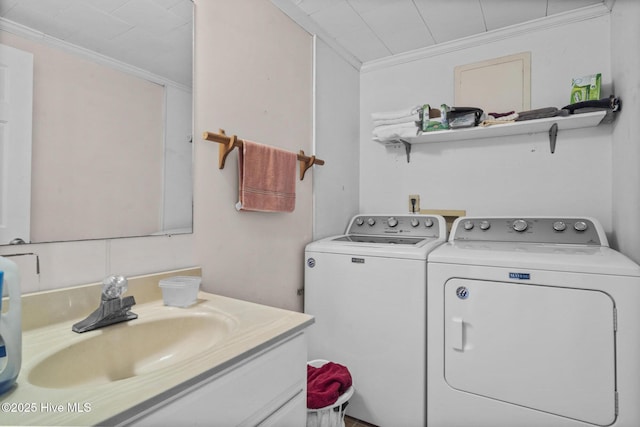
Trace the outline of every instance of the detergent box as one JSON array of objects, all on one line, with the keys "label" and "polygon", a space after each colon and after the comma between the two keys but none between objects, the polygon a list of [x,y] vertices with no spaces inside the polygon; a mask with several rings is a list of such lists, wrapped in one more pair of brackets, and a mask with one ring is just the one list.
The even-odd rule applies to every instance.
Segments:
[{"label": "detergent box", "polygon": [[600,73],[574,78],[572,79],[572,83],[570,104],[574,104],[574,103],[600,99],[601,79],[601,73]]}]

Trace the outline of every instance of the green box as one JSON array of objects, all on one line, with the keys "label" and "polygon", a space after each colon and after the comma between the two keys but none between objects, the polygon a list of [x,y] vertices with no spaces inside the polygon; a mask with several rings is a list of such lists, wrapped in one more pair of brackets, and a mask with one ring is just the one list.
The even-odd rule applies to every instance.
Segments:
[{"label": "green box", "polygon": [[571,91],[570,104],[587,101],[600,99],[601,81],[601,73],[597,73],[572,79],[572,87]]}]

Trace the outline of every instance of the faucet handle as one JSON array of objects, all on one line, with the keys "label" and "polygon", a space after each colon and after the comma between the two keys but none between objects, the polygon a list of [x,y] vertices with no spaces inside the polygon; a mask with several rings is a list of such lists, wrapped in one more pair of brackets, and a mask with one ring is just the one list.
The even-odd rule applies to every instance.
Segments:
[{"label": "faucet handle", "polygon": [[103,285],[102,292],[104,299],[112,299],[121,297],[128,289],[128,281],[124,276],[120,275],[114,275],[107,277],[103,281]]}]

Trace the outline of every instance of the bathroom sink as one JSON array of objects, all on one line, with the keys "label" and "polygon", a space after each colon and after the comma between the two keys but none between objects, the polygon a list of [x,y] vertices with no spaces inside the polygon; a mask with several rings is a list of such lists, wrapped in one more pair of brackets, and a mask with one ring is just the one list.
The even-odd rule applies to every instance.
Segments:
[{"label": "bathroom sink", "polygon": [[36,386],[61,389],[82,386],[96,386],[150,373],[160,369],[175,365],[175,369],[180,369],[180,363],[209,349],[231,332],[235,324],[230,318],[214,313],[195,313],[191,315],[177,316],[147,321],[143,319],[113,325],[81,335],[79,341],[46,357],[32,368],[28,377],[28,382]]}]

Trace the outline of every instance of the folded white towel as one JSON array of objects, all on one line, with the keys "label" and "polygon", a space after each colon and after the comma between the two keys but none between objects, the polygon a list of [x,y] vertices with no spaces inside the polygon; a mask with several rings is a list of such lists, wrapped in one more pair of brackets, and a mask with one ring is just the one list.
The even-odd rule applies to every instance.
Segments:
[{"label": "folded white towel", "polygon": [[490,114],[488,114],[486,118],[487,120],[500,121],[512,121],[516,120],[519,116],[516,112],[506,115],[499,116],[497,117]]},{"label": "folded white towel", "polygon": [[373,120],[373,125],[375,126],[388,125],[420,121],[420,114],[416,112],[415,114],[410,115],[397,118],[389,119],[379,119]]},{"label": "folded white towel", "polygon": [[415,123],[411,122],[409,123],[404,123],[389,125],[378,126],[373,129],[373,136],[376,141],[387,141],[415,137],[419,134],[419,127]]},{"label": "folded white towel", "polygon": [[415,107],[411,107],[406,109],[386,112],[371,113],[372,120],[396,119],[414,115],[415,114],[420,112],[423,106],[417,106]]}]

